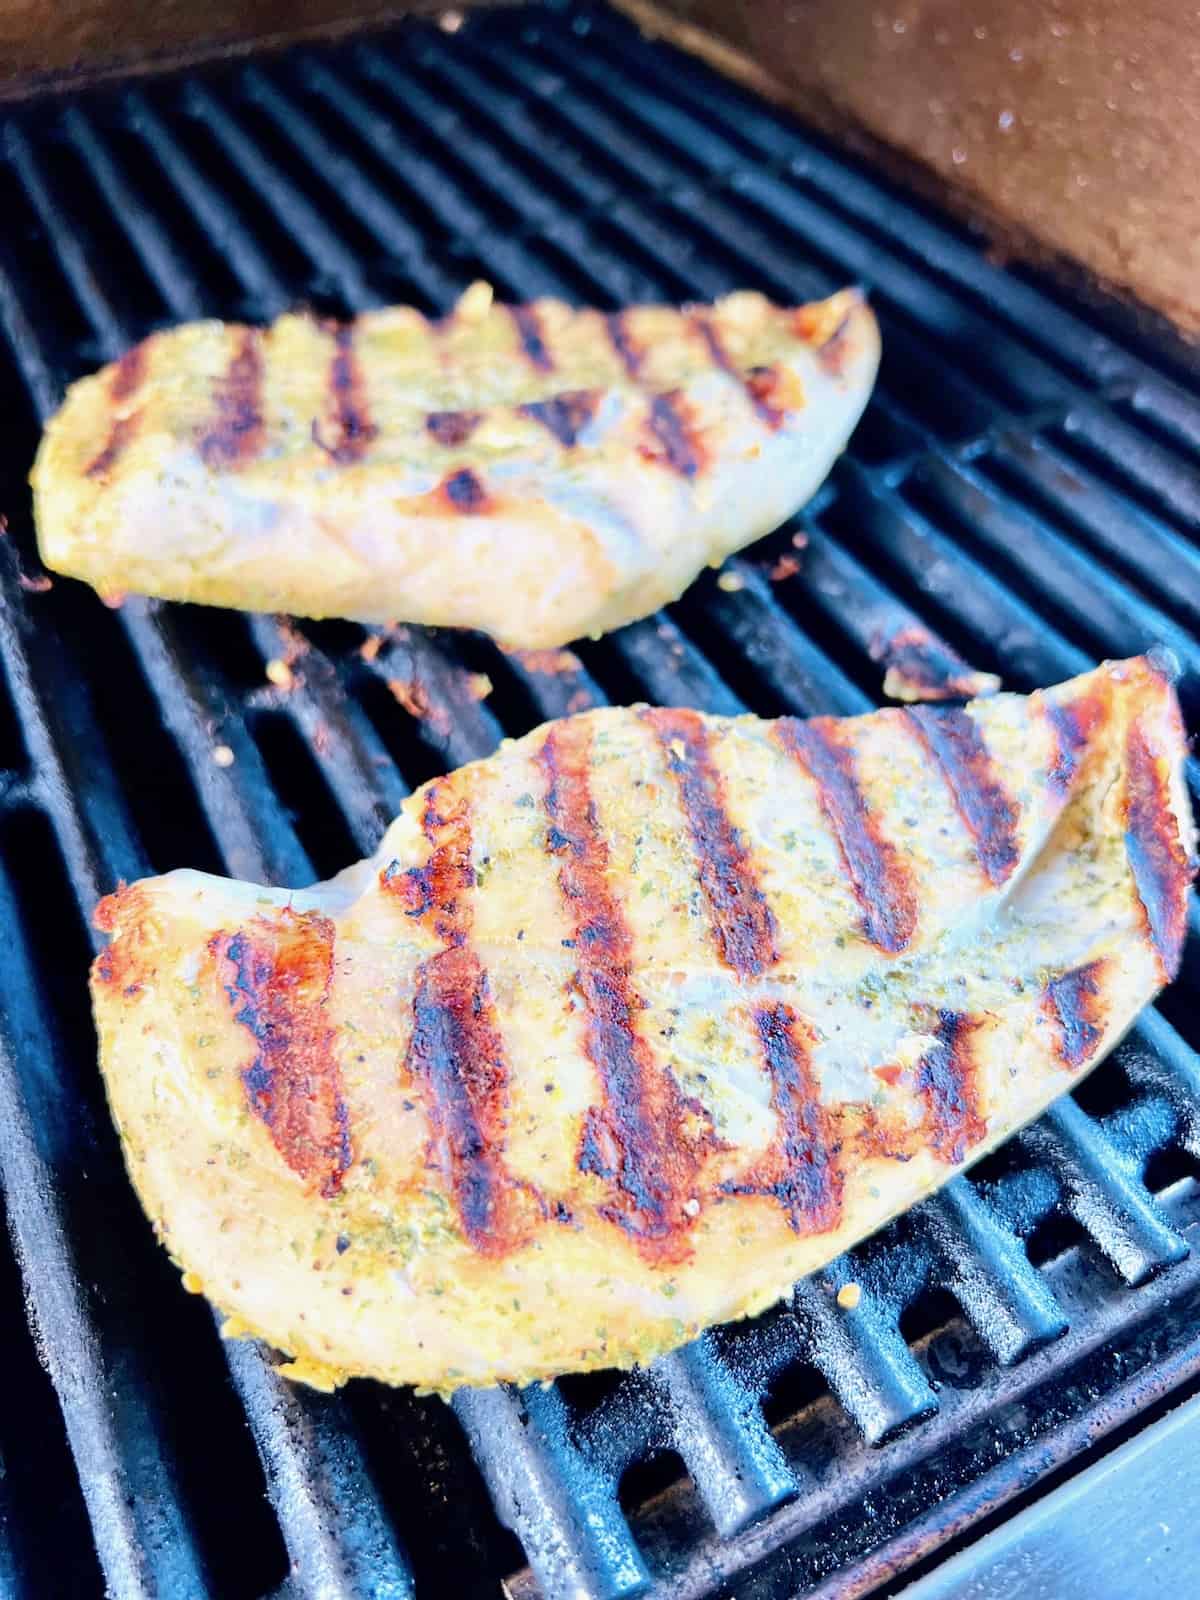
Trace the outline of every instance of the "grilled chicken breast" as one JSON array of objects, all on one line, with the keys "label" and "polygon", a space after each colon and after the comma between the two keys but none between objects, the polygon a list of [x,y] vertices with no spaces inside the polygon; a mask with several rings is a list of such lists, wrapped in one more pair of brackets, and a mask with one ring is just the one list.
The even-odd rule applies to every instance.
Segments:
[{"label": "grilled chicken breast", "polygon": [[47,428],[32,475],[40,550],[47,567],[89,581],[107,598],[133,591],[173,599],[378,623],[389,619],[483,629],[512,647],[544,647],[612,629],[678,597],[702,568],[774,528],[814,493],[852,432],[873,385],[879,350],[875,319],[856,291],[789,311],[745,291],[707,308],[636,307],[611,316],[546,300],[521,307],[498,306],[481,283],[439,324],[406,307],[372,312],[339,326],[289,314],[264,331],[209,321],[153,335],[115,364],[75,384]]},{"label": "grilled chicken breast", "polygon": [[291,1373],[327,1385],[353,1373],[443,1389],[645,1360],[714,1323],[755,1312],[1021,1126],[1087,1072],[1178,968],[1194,836],[1181,773],[1185,737],[1171,686],[1151,662],[1136,658],[1025,699],[1006,694],[962,708],[890,709],[850,720],[715,719],[684,710],[604,709],[550,724],[411,795],[374,858],[297,894],[180,871],[119,890],[98,911],[112,939],[92,972],[103,1069],[133,1180],[164,1244],[240,1333],[255,1333],[294,1357]]}]

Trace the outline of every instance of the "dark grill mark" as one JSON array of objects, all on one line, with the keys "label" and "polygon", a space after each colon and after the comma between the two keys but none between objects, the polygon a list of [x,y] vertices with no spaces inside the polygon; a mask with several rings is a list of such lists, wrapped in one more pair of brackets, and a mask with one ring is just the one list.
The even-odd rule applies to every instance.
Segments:
[{"label": "dark grill mark", "polygon": [[117,461],[124,452],[137,430],[140,420],[140,412],[134,412],[127,416],[114,419],[105,445],[83,471],[86,477],[106,479]]},{"label": "dark grill mark", "polygon": [[803,766],[816,785],[821,809],[835,837],[848,880],[863,913],[861,928],[869,942],[887,953],[896,954],[907,947],[917,926],[918,902],[910,876],[894,845],[882,835],[859,786],[853,751],[840,740],[836,722],[823,718],[804,723],[784,718],[775,724],[775,735],[782,748]]},{"label": "dark grill mark", "polygon": [[462,1231],[480,1255],[503,1256],[522,1242],[528,1231],[519,1206],[520,1190],[505,1171],[501,1155],[505,1136],[508,1073],[486,977],[477,957],[469,948],[454,946],[421,963],[413,1003],[413,1030],[406,1061],[407,1072],[424,1083],[429,1091],[429,1116],[434,1131],[426,1161],[447,1175]]},{"label": "dark grill mark", "polygon": [[770,1079],[772,1103],[779,1130],[771,1146],[750,1171],[724,1187],[729,1193],[770,1196],[782,1207],[793,1230],[799,1234],[821,1233],[837,1227],[841,1219],[843,1175],[838,1159],[840,1147],[832,1119],[822,1105],[819,1087],[811,1065],[809,1034],[790,1005],[776,1003],[755,1008],[753,1019]]},{"label": "dark grill mark", "polygon": [[276,918],[259,917],[237,934],[217,933],[208,946],[225,970],[223,983],[236,1010],[235,1018],[255,1039],[258,1053],[241,1075],[250,1109],[264,1123],[287,1166],[329,1198],[337,1194],[353,1159],[347,1115],[334,1048],[335,1035],[327,1011],[333,973],[334,923],[318,912],[298,913],[286,907]]},{"label": "dark grill mark", "polygon": [[468,515],[483,514],[490,508],[491,500],[486,489],[475,472],[468,468],[462,468],[446,478],[437,491],[453,510]]},{"label": "dark grill mark", "polygon": [[784,422],[784,414],[769,400],[775,386],[771,368],[756,368],[754,374],[748,375],[735,363],[722,342],[718,331],[710,319],[701,313],[691,316],[691,325],[704,340],[713,364],[738,382],[743,388],[751,404],[760,418],[773,430],[777,430]]},{"label": "dark grill mark", "polygon": [[433,782],[426,788],[422,830],[433,848],[424,866],[402,870],[394,861],[381,873],[381,886],[401,903],[407,915],[425,922],[445,945],[457,947],[467,943],[471,925],[471,911],[466,897],[475,884],[469,804],[465,793],[445,783]]},{"label": "dark grill mark", "polygon": [[976,721],[963,709],[918,706],[904,712],[926,750],[932,756],[950,792],[959,815],[972,838],[980,866],[993,885],[1003,884],[1017,865],[1019,854],[1017,839],[1019,809],[1005,791]]},{"label": "dark grill mark", "polygon": [[595,391],[581,390],[564,393],[545,401],[524,404],[519,408],[521,413],[542,424],[567,448],[572,448],[577,442],[579,434],[587,427],[595,414],[599,396]]},{"label": "dark grill mark", "polygon": [[874,642],[871,652],[873,658],[884,662],[887,669],[885,692],[892,698],[908,698],[926,700],[967,699],[993,692],[1000,685],[996,677],[975,670],[946,643],[921,625],[912,624]]},{"label": "dark grill mark", "polygon": [[538,315],[534,306],[513,306],[509,308],[516,326],[524,353],[533,365],[540,370],[547,372],[554,370],[555,363],[544,341]]},{"label": "dark grill mark", "polygon": [[250,461],[262,446],[264,432],[261,410],[261,389],[263,369],[259,335],[255,329],[242,329],[237,350],[224,376],[214,384],[215,417],[198,442],[199,453],[206,464],[215,469],[231,469]]},{"label": "dark grill mark", "polygon": [[657,709],[641,713],[658,740],[676,783],[693,841],[698,876],[707,901],[712,935],[724,964],[743,978],[759,975],[777,961],[775,919],[760,888],[752,858],[739,830],[731,822],[726,807],[723,782],[713,760],[703,719],[695,711]]},{"label": "dark grill mark", "polygon": [[1061,795],[1067,793],[1072,787],[1082,760],[1108,710],[1108,697],[1094,691],[1062,705],[1044,695],[1037,696],[1054,736],[1055,749],[1047,774],[1048,783]]},{"label": "dark grill mark", "polygon": [[426,429],[439,445],[456,449],[466,443],[481,420],[481,414],[477,412],[451,410],[429,413],[426,418]]},{"label": "dark grill mark", "polygon": [[650,403],[647,427],[653,443],[641,447],[641,453],[649,459],[661,461],[678,474],[690,479],[700,471],[704,464],[703,456],[687,420],[684,401],[677,393],[656,395]]},{"label": "dark grill mark", "polygon": [[445,948],[423,961],[416,972],[412,1033],[405,1063],[406,1074],[427,1086],[431,1134],[426,1163],[445,1174],[464,1235],[479,1253],[494,1257],[506,1254],[527,1240],[532,1214],[530,1191],[507,1172],[503,1159],[508,1105],[508,1070],[486,973],[469,942],[472,924],[471,891],[475,885],[469,793],[450,779],[428,785],[422,828],[433,849],[424,867],[401,870],[394,863],[382,873],[382,887],[399,901],[407,915],[427,925]]},{"label": "dark grill mark", "polygon": [[785,403],[785,397],[790,389],[794,395],[799,393],[797,382],[786,369],[774,366],[757,366],[750,369],[743,378],[745,388],[756,410],[773,431],[777,431],[785,423],[789,409],[797,409]]},{"label": "dark grill mark", "polygon": [[353,323],[337,325],[333,331],[334,351],[330,367],[329,384],[333,401],[334,424],[337,430],[337,441],[331,445],[324,444],[314,425],[314,439],[340,465],[349,465],[361,459],[379,431],[370,421],[364,393],[363,379],[354,348],[355,327]]},{"label": "dark grill mark", "polygon": [[[826,333],[829,320],[836,308],[828,301],[799,307],[794,316],[793,323],[797,336],[816,347],[819,364],[833,378],[844,376],[847,360],[852,351],[850,332],[856,307],[852,305],[841,317],[832,330]],[[850,297],[860,306],[864,300],[860,292],[853,291]]]},{"label": "dark grill mark", "polygon": [[1042,1009],[1056,1030],[1056,1053],[1065,1065],[1072,1068],[1080,1066],[1094,1053],[1104,1032],[1101,980],[1106,964],[1102,958],[1068,971],[1046,983],[1042,998]]},{"label": "dark grill mark", "polygon": [[600,1214],[630,1235],[643,1255],[658,1262],[678,1261],[690,1253],[687,1232],[692,1222],[683,1206],[694,1196],[705,1151],[713,1145],[711,1133],[702,1129],[703,1113],[681,1091],[672,1074],[657,1063],[647,1042],[637,1031],[636,1018],[642,1004],[632,982],[633,936],[608,879],[608,848],[599,827],[589,779],[591,728],[585,719],[553,724],[537,759],[546,779],[545,808],[549,822],[548,849],[559,859],[559,887],[571,926],[578,965],[569,985],[585,1008],[584,1047],[599,1076],[603,1098],[585,1117],[578,1157],[579,1168],[610,1181],[615,1194]]},{"label": "dark grill mark", "polygon": [[979,1112],[970,1037],[980,1025],[978,1019],[948,1010],[940,1010],[934,1033],[937,1042],[919,1061],[916,1071],[916,1087],[926,1107],[925,1132],[932,1152],[946,1163],[957,1164],[964,1160],[968,1150],[985,1136],[988,1126]]},{"label": "dark grill mark", "polygon": [[1165,982],[1172,980],[1178,972],[1187,924],[1187,890],[1195,871],[1180,840],[1178,823],[1170,807],[1169,766],[1151,747],[1139,723],[1131,725],[1126,739],[1124,812],[1126,853],[1142,910],[1143,926],[1158,956]]},{"label": "dark grill mark", "polygon": [[623,313],[618,312],[604,316],[604,323],[610,341],[627,375],[635,381],[640,378],[643,356],[634,343],[625,324]]},{"label": "dark grill mark", "polygon": [[830,335],[820,346],[818,352],[818,360],[823,369],[833,377],[843,376],[851,350],[851,343],[849,337],[852,315],[848,311]]},{"label": "dark grill mark", "polygon": [[118,361],[114,370],[110,388],[110,396],[113,402],[119,403],[129,399],[140,386],[144,378],[147,353],[147,345],[144,341],[130,348]]},{"label": "dark grill mark", "polygon": [[[140,413],[113,417],[106,443],[84,470],[84,476],[106,478],[136,432],[140,419]],[[140,386],[144,378],[147,350],[144,342],[133,347],[123,355],[114,367],[109,386],[109,400],[114,407],[122,405],[131,398]]]}]

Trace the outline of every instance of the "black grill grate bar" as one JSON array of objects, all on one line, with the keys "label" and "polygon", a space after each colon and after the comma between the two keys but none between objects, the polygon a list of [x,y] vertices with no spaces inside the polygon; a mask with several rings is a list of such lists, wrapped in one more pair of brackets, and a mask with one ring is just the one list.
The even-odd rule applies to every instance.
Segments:
[{"label": "black grill grate bar", "polygon": [[1021,1244],[998,1220],[971,1184],[959,1177],[919,1209],[918,1222],[933,1250],[940,1284],[954,1295],[974,1328],[997,1361],[1007,1364],[1026,1358],[1037,1347],[1063,1335],[1068,1324],[1043,1278],[1031,1265]]},{"label": "black grill grate bar", "polygon": [[[1065,364],[1086,383],[1122,385],[1143,373],[1142,365],[1091,326],[1047,299],[1045,293],[1014,275],[997,273],[981,254],[976,241],[963,242],[945,219],[930,220],[910,200],[903,233],[889,225],[893,194],[845,154],[827,152],[819,136],[773,109],[765,113],[761,103],[733,85],[721,96],[713,96],[711,76],[685,55],[650,44],[644,51],[631,51],[631,26],[614,12],[597,12],[589,36],[600,40],[645,83],[652,82],[660,95],[675,98],[710,124],[719,123],[728,139],[748,153],[775,161],[864,231],[893,250],[901,249],[925,270],[947,280],[957,296],[965,295],[989,318],[1001,317],[1021,340],[1039,344],[1047,361]],[[1154,374],[1154,391],[1171,395],[1181,414],[1194,420],[1194,400]]]},{"label": "black grill grate bar", "polygon": [[550,1579],[549,1593],[610,1600],[632,1600],[649,1586],[649,1572],[616,1501],[610,1475],[589,1461],[573,1440],[570,1414],[558,1389],[533,1387],[519,1395],[513,1389],[459,1390],[452,1401],[503,1521],[518,1532],[533,1568]]},{"label": "black grill grate bar", "polygon": [[839,1262],[825,1272],[798,1284],[790,1302],[802,1333],[802,1348],[827,1381],[834,1396],[871,1446],[879,1445],[911,1425],[932,1415],[938,1408],[937,1398],[923,1370],[899,1330],[892,1300],[859,1283],[859,1305],[848,1310],[836,1306],[837,1293],[857,1276],[851,1263]]},{"label": "black grill grate bar", "polygon": [[[323,1401],[275,1376],[260,1351],[245,1346],[229,1346],[230,1366],[255,1434],[283,1532],[307,1594],[352,1596],[407,1593],[411,1586],[408,1570],[369,1478],[340,1401]],[[230,872],[257,881],[306,881],[312,874],[292,832],[278,826],[277,808],[258,755],[238,719],[229,721],[224,730],[243,766],[238,779],[212,760],[211,718],[175,650],[158,606],[135,600],[120,613],[157,696],[164,723],[184,753]],[[127,1545],[111,1539],[103,1505],[93,1526],[113,1586],[130,1576]],[[85,911],[97,900],[99,885],[94,871],[77,889]],[[117,1593],[156,1592],[153,1583],[131,1583]],[[42,218],[54,230],[58,213],[48,212]],[[152,1550],[165,1544],[161,1537],[143,1541]],[[118,875],[109,868],[100,879],[112,883]],[[44,419],[57,401],[48,393]],[[182,1551],[192,1546],[179,1529]],[[86,1486],[86,1458],[78,1463]],[[119,348],[132,341],[124,329]],[[34,373],[47,371],[39,359]],[[172,1502],[177,1518],[183,1509]]]},{"label": "black grill grate bar", "polygon": [[1158,1011],[1150,1010],[1140,1018],[1121,1057],[1123,1067],[1134,1082],[1166,1096],[1179,1123],[1178,1137],[1191,1155],[1200,1158],[1200,1061]]},{"label": "black grill grate bar", "polygon": [[[924,332],[925,342],[914,352],[924,364],[929,361],[928,339],[938,340],[949,327],[959,339],[972,339],[973,370],[995,358],[995,376],[1002,386],[1010,387],[1015,372],[1027,373],[1026,402],[1059,407],[1073,396],[1080,401],[1087,397],[1076,386],[1060,381],[1049,367],[1020,346],[997,338],[994,317],[996,296],[1002,300],[1010,287],[1029,293],[1016,279],[989,278],[989,295],[981,303],[981,315],[964,323],[962,299],[939,294],[927,270],[924,252],[914,254],[914,271],[898,276],[916,298],[909,308]],[[830,224],[828,193],[822,192],[820,206],[795,210],[803,203],[792,184],[768,172],[737,172],[738,181],[748,193],[758,183],[771,189],[765,208],[768,215],[786,217],[794,230],[819,241]],[[880,280],[880,304],[886,304],[897,280],[898,260],[873,247],[861,255],[837,254],[844,272],[858,272],[869,281]],[[595,78],[601,70],[591,56],[566,51],[556,43],[554,61],[567,78],[572,71]],[[1153,453],[1153,449],[1110,413],[1098,408],[1093,407],[1108,428],[1122,430],[1120,455]],[[1194,474],[1179,466],[1170,473],[1171,488],[1195,505]],[[837,235],[850,250],[862,252],[860,216]],[[618,95],[612,81],[608,84],[615,110],[623,110],[631,103],[624,85]],[[1042,314],[1018,330],[1026,335],[1045,327],[1046,302],[1041,300]],[[1066,339],[1074,320],[1061,313],[1052,321],[1059,336]],[[689,149],[701,147],[711,131],[695,123]],[[1141,370],[1128,367],[1119,383],[1109,382],[1113,393],[1128,391],[1130,371]],[[962,250],[978,279],[982,270],[979,256]],[[1178,390],[1170,390],[1177,416],[1185,401]],[[1082,337],[1093,345],[1106,343],[1090,332]],[[952,382],[960,382],[952,363],[947,372]],[[555,85],[542,82],[540,92],[550,94]],[[885,236],[890,247],[898,243],[895,232]],[[1109,455],[1117,453],[1110,442]]]},{"label": "black grill grate bar", "polygon": [[[59,264],[94,328],[98,328],[102,342],[110,348],[119,342],[120,332],[108,301],[98,290],[84,247],[72,230],[55,230]],[[54,204],[43,177],[36,157],[24,132],[18,124],[9,121],[5,128],[5,154],[43,223],[54,210]],[[42,408],[36,393],[34,398],[40,413]]]},{"label": "black grill grate bar", "polygon": [[344,691],[330,662],[315,646],[304,640],[303,652],[294,663],[288,662],[293,640],[275,619],[255,615],[248,620],[251,637],[264,662],[280,661],[293,667],[296,681],[284,691],[264,689],[262,701],[290,717],[319,762],[321,772],[361,854],[372,853],[408,791],[379,736],[355,700]]},{"label": "black grill grate bar", "polygon": [[808,715],[822,714],[851,715],[873,709],[874,703],[807,634],[792,621],[773,594],[771,585],[751,562],[734,557],[725,566],[720,580],[703,582],[676,610],[683,626],[697,638],[717,644],[725,660],[745,662],[754,681],[755,711]]},{"label": "black grill grate bar", "polygon": [[[856,264],[831,258],[825,271],[815,273],[810,261],[812,237],[805,237],[808,254],[801,256],[785,236],[756,229],[744,206],[738,212],[723,204],[716,193],[706,190],[703,211],[696,210],[685,172],[676,169],[672,186],[645,196],[622,196],[604,209],[605,234],[620,237],[621,251],[647,263],[655,281],[650,286],[654,298],[683,295],[709,299],[728,286],[729,275],[713,267],[703,255],[682,264],[678,261],[679,232],[704,230],[737,265],[735,271],[757,277],[778,297],[788,301],[823,294],[857,270]],[[885,342],[885,362],[877,392],[898,426],[908,428],[925,444],[929,439],[906,403],[915,373],[938,394],[937,406],[962,432],[972,418],[979,427],[994,413],[994,404],[948,360],[941,359],[923,335],[919,338],[903,324],[892,324]],[[507,131],[503,122],[476,109],[473,121],[489,130],[486,141],[475,134],[479,163],[495,166],[494,144]],[[538,167],[542,184],[552,184],[556,172],[542,144],[529,141],[526,129],[520,129],[521,152],[527,162]],[[609,251],[603,235],[594,232],[586,237],[587,271],[596,278]],[[554,107],[570,125],[595,120],[591,105],[573,106],[568,112],[556,101]],[[380,72],[398,97],[412,93],[410,81]],[[597,160],[608,154],[601,130],[591,129]],[[601,285],[613,282],[614,268],[606,263]],[[1067,397],[1059,395],[1052,415],[1061,417]],[[655,220],[666,209],[667,230]],[[460,126],[465,122],[466,110],[457,118]]]},{"label": "black grill grate bar", "polygon": [[1195,450],[1182,462],[1177,453],[1133,430],[1124,420],[1098,408],[1087,407],[1067,420],[1066,430],[1073,443],[1087,450],[1090,458],[1128,486],[1195,536],[1200,530],[1200,489],[1197,485]]},{"label": "black grill grate bar", "polygon": [[[962,302],[941,289],[916,263],[912,267],[894,251],[894,241],[865,240],[860,229],[841,222],[826,206],[815,204],[784,178],[744,160],[739,151],[721,139],[701,120],[674,112],[661,98],[640,90],[616,74],[593,53],[569,50],[561,41],[547,39],[541,47],[568,82],[584,83],[593,93],[600,91],[614,114],[641,126],[646,136],[666,140],[672,152],[685,151],[709,173],[728,181],[732,200],[756,202],[764,218],[786,219],[790,230],[839,266],[844,273],[878,285],[880,302],[908,315],[926,337],[939,343],[947,330],[964,340],[974,340],[977,359],[971,376],[994,384],[998,395],[1018,396],[1025,406],[1058,405],[1079,391],[1028,349],[998,333],[994,321],[964,310]],[[922,345],[921,355],[928,360],[928,346]],[[735,227],[738,219],[730,214],[729,227]]]},{"label": "black grill grate bar", "polygon": [[[663,613],[628,626],[599,645],[580,648],[585,660],[615,661],[619,675],[617,687],[621,690],[625,672],[635,692],[615,694],[616,699],[644,698],[664,706],[700,706],[720,715],[739,715],[747,709],[707,656],[693,645],[674,620]],[[603,664],[595,668],[598,676],[606,676]]]},{"label": "black grill grate bar", "polygon": [[324,186],[339,196],[340,202],[366,223],[374,237],[403,263],[410,273],[429,247],[420,232],[380,190],[363,178],[359,164],[343,155],[309,117],[301,113],[262,71],[248,69],[241,80],[250,98],[262,106],[304,160],[319,175]]},{"label": "black grill grate bar", "polygon": [[1187,1255],[1187,1245],[1166,1218],[1141,1181],[1095,1121],[1089,1118],[1070,1097],[1065,1097],[1020,1137],[1037,1155],[1048,1162],[1062,1180],[1065,1205],[1128,1284],[1136,1284]]},{"label": "black grill grate bar", "polygon": [[283,173],[279,166],[264,158],[233,115],[206,84],[195,83],[191,89],[195,111],[202,120],[205,133],[212,137],[232,166],[290,236],[347,301],[361,309],[382,303],[364,278],[357,255],[344,246],[318,210]]},{"label": "black grill grate bar", "polygon": [[[6,1133],[0,1151],[9,1225],[26,1285],[30,1318],[47,1369],[57,1392],[102,1565],[117,1594],[203,1591],[204,1569],[187,1513],[178,1499],[161,1497],[158,1485],[175,1477],[163,1427],[153,1421],[154,1385],[144,1356],[122,1350],[119,1382],[113,1356],[113,1319],[120,1325],[136,1299],[129,1286],[108,1281],[104,1298],[87,1295],[62,1196],[64,1152],[77,1142],[97,1143],[86,1109],[45,1090],[70,1079],[37,1015],[38,985],[18,930],[20,923],[5,876],[6,926],[11,932],[0,987],[5,1037],[23,1040],[21,1057],[0,1046],[0,1113]],[[47,677],[31,670],[33,624],[21,608],[6,606],[0,616],[0,653],[34,772],[32,788],[44,800],[64,862],[86,908],[94,905],[110,876],[77,809],[79,786],[70,781],[40,689]],[[99,794],[96,815],[110,832],[118,872],[136,871],[141,858],[125,818]],[[50,382],[36,355],[30,373],[34,385]],[[0,309],[9,303],[12,288],[0,273]],[[5,553],[6,589],[13,592],[13,560]]]},{"label": "black grill grate bar", "polygon": [[1140,377],[1129,401],[1129,406],[1137,416],[1140,424],[1157,437],[1163,438],[1175,448],[1181,448],[1194,455],[1200,453],[1200,420],[1196,415],[1194,398],[1178,386],[1164,381],[1157,374]]},{"label": "black grill grate bar", "polygon": [[159,290],[169,314],[178,320],[192,320],[202,315],[202,304],[184,262],[155,218],[132,191],[104,144],[99,140],[86,115],[75,105],[64,112],[63,125],[89,173],[93,177],[109,207],[132,240],[151,280]]},{"label": "black grill grate bar", "polygon": [[756,1386],[719,1359],[711,1338],[705,1336],[654,1363],[649,1379],[662,1400],[666,1415],[675,1420],[669,1440],[679,1453],[719,1536],[731,1537],[795,1495],[798,1481],[766,1424]]},{"label": "black grill grate bar", "polygon": [[128,100],[129,126],[140,138],[186,206],[194,212],[216,248],[226,257],[236,277],[242,282],[259,316],[272,317],[286,309],[288,303],[252,233],[241,218],[231,212],[230,196],[214,189],[188,157],[179,141],[166,130],[158,113],[140,91],[131,92]]},{"label": "black grill grate bar", "polygon": [[1178,617],[1193,633],[1200,622],[1200,549],[1153,516],[1104,485],[1082,464],[1048,441],[1011,436],[999,439],[987,457],[979,459],[975,465],[1011,484],[1019,501],[1044,509],[1114,568],[1125,572],[1153,596],[1155,603]]},{"label": "black grill grate bar", "polygon": [[1060,618],[1072,637],[1100,650],[1129,656],[1155,642],[1168,646],[1192,675],[1200,661],[1200,648],[1190,634],[1116,578],[1089,562],[1044,519],[1034,519],[1029,510],[968,466],[931,462],[906,487],[906,497],[933,508],[937,523],[987,552],[995,569],[1007,571],[1018,584]]},{"label": "black grill grate bar", "polygon": [[985,659],[978,664],[992,666],[1004,663],[1006,682],[1027,687],[1050,683],[1083,671],[1093,664],[1091,656],[1065,637],[1030,605],[1006,586],[971,552],[965,551],[891,489],[878,489],[851,463],[846,463],[841,473],[845,499],[835,511],[842,544],[850,534],[870,551],[872,558],[927,617],[932,606],[938,625],[956,645]]}]

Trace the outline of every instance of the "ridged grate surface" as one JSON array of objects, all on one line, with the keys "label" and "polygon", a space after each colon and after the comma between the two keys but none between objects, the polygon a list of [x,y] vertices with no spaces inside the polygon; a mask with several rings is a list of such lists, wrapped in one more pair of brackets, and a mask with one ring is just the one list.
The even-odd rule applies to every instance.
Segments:
[{"label": "ridged grate surface", "polygon": [[[882,642],[918,622],[1019,690],[1158,643],[1175,652],[1188,716],[1200,712],[1200,404],[1187,358],[1153,354],[1032,280],[988,265],[976,242],[754,100],[602,9],[488,12],[452,34],[415,24],[387,36],[8,110],[0,120],[0,324],[4,415],[0,737],[0,1169],[30,1323],[62,1420],[23,1328],[17,1273],[0,1262],[0,1313],[12,1353],[0,1442],[0,1587],[24,1595],[371,1597],[421,1595],[623,1596],[866,1592],[1019,1491],[1200,1367],[1200,1271],[1187,1248],[1200,1216],[1194,942],[1178,987],[1085,1087],[1012,1145],[755,1323],[716,1331],[644,1373],[459,1395],[452,1407],[360,1384],[331,1399],[286,1386],[254,1347],[222,1344],[205,1306],[186,1296],[139,1215],[103,1105],[83,985],[92,905],[116,880],[183,864],[298,885],[372,849],[406,790],[548,717],[613,699],[773,713],[857,712],[879,702]],[[157,327],[195,316],[265,319],[298,302],[340,314],[397,299],[440,313],[476,275],[513,300],[548,293],[588,302],[704,298],[747,284],[792,302],[856,279],[869,287],[886,339],[879,391],[850,451],[807,514],[658,616],[549,661],[505,656],[485,641],[404,629],[372,644],[352,625],[304,625],[132,601],[112,612],[75,584],[38,585],[24,481],[40,426],[69,381]],[[863,1290],[855,1311],[837,1309],[836,1288],[853,1279]],[[266,680],[271,659],[291,661],[290,690]]]}]

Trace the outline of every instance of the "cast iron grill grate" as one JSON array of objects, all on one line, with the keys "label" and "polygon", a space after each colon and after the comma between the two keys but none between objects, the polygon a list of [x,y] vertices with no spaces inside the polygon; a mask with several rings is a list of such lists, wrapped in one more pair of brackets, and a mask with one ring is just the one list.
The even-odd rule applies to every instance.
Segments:
[{"label": "cast iron grill grate", "polygon": [[[919,622],[1019,690],[1157,643],[1175,652],[1188,715],[1200,710],[1200,402],[1187,356],[1146,353],[1124,327],[987,263],[976,241],[760,103],[601,8],[536,8],[480,14],[452,36],[434,26],[7,110],[0,121],[0,326],[7,348],[0,486],[10,523],[0,624],[0,897],[10,938],[0,973],[0,1172],[37,1347],[58,1395],[77,1482],[22,1334],[14,1280],[0,1287],[25,1392],[0,1425],[0,1451],[26,1450],[20,1419],[42,1418],[35,1497],[8,1475],[0,1509],[0,1573],[13,1594],[309,1596],[513,1595],[776,1595],[865,1592],[1196,1373],[1200,1269],[1186,1251],[1199,1210],[1200,1064],[1193,1052],[1194,945],[1177,988],[1112,1061],[1029,1133],[754,1324],[718,1330],[644,1373],[458,1396],[453,1408],[360,1384],[331,1399],[286,1387],[255,1348],[221,1344],[201,1302],[188,1300],[138,1214],[103,1107],[82,986],[91,906],[118,879],[184,863],[292,884],[370,851],[407,789],[540,720],[611,698],[772,713],[856,712],[879,701],[881,642]],[[42,420],[70,380],[158,326],[195,315],[266,318],[297,302],[339,314],[397,299],[442,312],[480,274],[510,298],[705,298],[745,283],[793,301],[856,278],[871,288],[887,350],[877,398],[835,478],[796,524],[699,583],[671,612],[552,658],[504,656],[486,642],[405,629],[373,645],[351,625],[300,625],[133,601],[114,613],[73,584],[21,591],[36,571],[24,479]],[[268,659],[290,660],[295,682],[283,691],[263,675]],[[836,1309],[835,1290],[852,1278],[863,1290],[855,1311]],[[99,1564],[79,1549],[86,1505]]]}]

